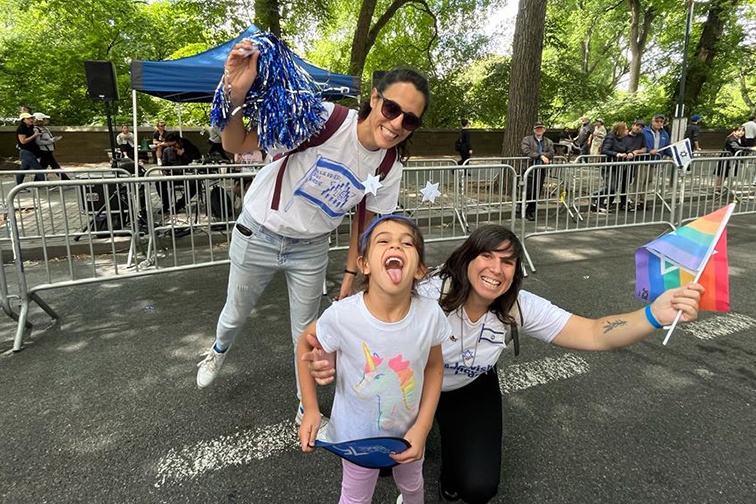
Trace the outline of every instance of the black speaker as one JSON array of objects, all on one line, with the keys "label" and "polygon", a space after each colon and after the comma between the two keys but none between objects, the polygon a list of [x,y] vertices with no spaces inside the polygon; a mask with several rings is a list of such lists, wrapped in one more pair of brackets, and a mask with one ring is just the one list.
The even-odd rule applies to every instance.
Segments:
[{"label": "black speaker", "polygon": [[119,95],[115,68],[112,62],[108,61],[84,60],[87,79],[89,97],[93,100],[100,101],[111,101],[119,99]]},{"label": "black speaker", "polygon": [[376,89],[379,82],[387,72],[385,71],[373,71],[372,78],[372,87]]}]

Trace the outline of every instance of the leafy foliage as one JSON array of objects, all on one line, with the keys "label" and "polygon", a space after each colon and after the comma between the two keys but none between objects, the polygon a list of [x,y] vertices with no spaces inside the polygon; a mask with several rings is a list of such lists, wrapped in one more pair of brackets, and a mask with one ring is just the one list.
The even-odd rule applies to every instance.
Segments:
[{"label": "leafy foliage", "polygon": [[[190,56],[231,38],[247,26],[259,6],[272,5],[279,9],[282,37],[310,62],[343,74],[348,72],[360,3],[352,0],[188,0],[71,2],[67,0],[37,0],[33,2],[2,2],[0,11],[0,116],[15,117],[21,104],[48,113],[55,124],[83,125],[104,123],[104,107],[88,98],[83,60],[111,60],[116,66],[121,100],[114,104],[115,123],[131,122],[129,62],[133,59],[158,60]],[[538,117],[553,126],[573,125],[580,115],[602,116],[606,122],[647,118],[658,112],[672,114],[678,98],[686,14],[684,6],[675,0],[641,0],[642,9],[654,8],[655,18],[642,56],[638,92],[629,94],[626,89],[629,70],[629,6],[627,0],[548,0],[538,102]],[[373,72],[400,66],[413,66],[428,75],[434,95],[425,122],[430,127],[457,128],[461,116],[467,117],[476,128],[505,126],[512,56],[495,53],[485,29],[486,20],[504,8],[505,0],[428,0],[402,4],[378,33],[366,57],[362,74],[363,98],[368,96]],[[696,4],[688,58],[689,70],[705,77],[697,96],[686,96],[687,113],[702,113],[707,126],[730,126],[740,122],[756,109],[756,2],[752,0],[716,0]],[[699,68],[695,52],[711,10],[715,4],[724,8],[722,31],[714,46],[715,53],[711,63]],[[137,96],[140,123],[152,123],[159,118],[176,122],[176,104],[141,94]],[[182,121],[187,124],[207,124],[208,105],[181,105]],[[377,0],[371,26],[394,4],[394,0]]]}]

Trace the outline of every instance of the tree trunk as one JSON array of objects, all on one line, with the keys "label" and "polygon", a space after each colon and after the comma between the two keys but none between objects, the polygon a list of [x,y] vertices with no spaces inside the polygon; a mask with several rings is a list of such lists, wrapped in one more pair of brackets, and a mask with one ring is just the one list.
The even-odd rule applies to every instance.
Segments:
[{"label": "tree trunk", "polygon": [[547,0],[520,0],[519,9],[516,21],[514,37],[507,113],[502,152],[504,156],[521,156],[520,145],[523,137],[532,132],[533,124],[537,121],[540,77]]},{"label": "tree trunk", "polygon": [[351,51],[350,62],[350,74],[361,78],[367,55],[372,44],[368,41],[373,16],[375,11],[377,0],[363,0],[355,29]]},{"label": "tree trunk", "polygon": [[645,50],[651,24],[655,16],[655,7],[650,7],[644,11],[643,10],[639,0],[627,0],[631,13],[631,32],[629,40],[629,46],[631,54],[630,69],[630,73],[628,89],[632,94],[638,90],[641,67],[642,57]]},{"label": "tree trunk", "polygon": [[279,4],[278,0],[255,0],[255,16],[254,23],[262,30],[272,33],[280,38],[281,36],[280,13]]},{"label": "tree trunk", "polygon": [[684,91],[684,100],[686,111],[692,111],[698,104],[699,96],[704,85],[708,78],[712,68],[712,63],[718,52],[717,47],[723,34],[728,15],[737,4],[739,0],[712,0],[710,4],[707,18],[703,25],[700,38],[695,51],[695,55],[689,66]]}]

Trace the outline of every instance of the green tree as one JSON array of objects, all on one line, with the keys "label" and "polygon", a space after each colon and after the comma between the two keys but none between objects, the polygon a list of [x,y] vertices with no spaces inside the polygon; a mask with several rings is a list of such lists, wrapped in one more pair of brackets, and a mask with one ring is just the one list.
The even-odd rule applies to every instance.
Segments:
[{"label": "green tree", "polygon": [[546,15],[546,0],[521,0],[515,26],[515,30],[505,131],[501,154],[508,156],[521,156],[520,144],[523,137],[532,130],[533,123],[537,120],[543,43]]}]

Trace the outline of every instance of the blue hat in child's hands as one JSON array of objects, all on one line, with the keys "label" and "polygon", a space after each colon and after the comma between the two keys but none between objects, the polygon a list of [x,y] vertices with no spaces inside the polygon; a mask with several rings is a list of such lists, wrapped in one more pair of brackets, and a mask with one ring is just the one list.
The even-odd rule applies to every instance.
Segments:
[{"label": "blue hat in child's hands", "polygon": [[315,447],[322,447],[358,466],[375,469],[380,468],[390,468],[399,464],[388,455],[401,453],[411,446],[409,442],[401,438],[391,437],[374,437],[336,443],[329,443],[318,440],[315,441]]}]

